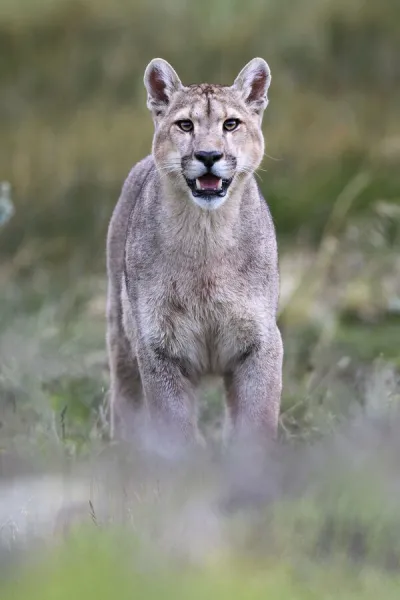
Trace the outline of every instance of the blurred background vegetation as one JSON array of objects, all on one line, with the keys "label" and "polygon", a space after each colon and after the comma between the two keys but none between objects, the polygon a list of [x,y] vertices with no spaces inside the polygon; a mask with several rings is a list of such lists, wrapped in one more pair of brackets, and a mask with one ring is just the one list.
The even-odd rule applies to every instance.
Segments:
[{"label": "blurred background vegetation", "polygon": [[[267,59],[273,74],[270,101],[264,120],[267,153],[258,177],[274,216],[279,240],[282,286],[279,322],[285,345],[284,385],[281,420],[282,439],[303,445],[300,464],[309,464],[308,443],[336,431],[353,416],[394,416],[400,399],[400,4],[398,0],[202,0],[0,0],[0,182],[7,182],[0,191],[0,479],[15,472],[15,456],[41,458],[46,462],[96,454],[107,437],[107,404],[108,373],[105,349],[105,237],[109,219],[131,164],[149,153],[153,128],[145,103],[143,72],[149,60],[159,55],[172,63],[185,83],[204,81],[230,84],[243,65],[256,55]],[[1,590],[1,598],[109,598],[118,587],[119,598],[160,596],[161,584],[174,597],[283,598],[398,598],[400,558],[398,504],[398,436],[392,429],[393,450],[389,453],[387,428],[373,439],[368,432],[351,443],[339,437],[338,468],[323,467],[303,498],[290,498],[245,527],[240,520],[232,531],[240,565],[227,570],[218,560],[206,578],[197,572],[172,572],[159,579],[140,575],[133,583],[131,563],[125,571],[120,544],[117,558],[112,539],[84,539],[50,558],[40,570],[20,573]],[[201,421],[211,436],[217,434],[222,412],[221,389],[212,385],[201,390]],[[369,568],[356,582],[348,567],[361,562]],[[131,495],[140,506],[137,521],[141,523],[145,507],[135,486]],[[203,524],[200,510],[195,536],[186,542],[192,547]],[[341,467],[351,464],[351,469],[341,482]],[[0,542],[7,527],[13,524],[0,522]],[[332,563],[332,555],[342,560],[339,572]],[[15,212],[9,209],[9,183]],[[170,515],[156,507],[156,516]],[[251,570],[261,564],[260,577]],[[360,463],[370,469],[361,474]]]},{"label": "blurred background vegetation", "polygon": [[[107,225],[122,184],[133,163],[149,152],[153,128],[145,103],[143,72],[149,60],[158,55],[173,63],[184,83],[206,81],[230,84],[243,65],[254,56],[265,56],[271,67],[273,79],[264,125],[267,155],[259,175],[261,185],[271,207],[279,238],[282,274],[281,325],[285,343],[285,384],[281,423],[283,436],[306,438],[330,427],[356,403],[357,408],[398,397],[400,314],[400,168],[400,3],[396,0],[256,0],[240,1],[136,0],[0,0],[0,180],[11,183],[15,214],[0,228],[0,400],[2,444],[39,446],[47,439],[73,454],[105,433],[108,376],[104,349],[105,241]],[[205,389],[202,415],[203,425],[217,425],[221,414],[220,389]]]}]

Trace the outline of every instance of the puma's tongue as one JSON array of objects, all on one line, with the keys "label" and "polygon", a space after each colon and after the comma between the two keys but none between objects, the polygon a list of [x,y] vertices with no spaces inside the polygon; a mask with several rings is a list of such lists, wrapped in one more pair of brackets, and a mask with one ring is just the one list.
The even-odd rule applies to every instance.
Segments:
[{"label": "puma's tongue", "polygon": [[196,187],[198,190],[213,191],[219,191],[222,187],[222,179],[212,174],[206,174],[196,179]]}]

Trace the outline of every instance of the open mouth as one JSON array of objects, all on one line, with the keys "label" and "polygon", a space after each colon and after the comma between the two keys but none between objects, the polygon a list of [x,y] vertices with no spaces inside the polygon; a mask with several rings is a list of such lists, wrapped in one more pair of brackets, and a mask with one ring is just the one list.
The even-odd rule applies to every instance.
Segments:
[{"label": "open mouth", "polygon": [[196,179],[186,179],[188,185],[192,192],[193,196],[197,197],[210,198],[221,197],[225,196],[232,179],[222,179],[210,173],[208,173]]}]

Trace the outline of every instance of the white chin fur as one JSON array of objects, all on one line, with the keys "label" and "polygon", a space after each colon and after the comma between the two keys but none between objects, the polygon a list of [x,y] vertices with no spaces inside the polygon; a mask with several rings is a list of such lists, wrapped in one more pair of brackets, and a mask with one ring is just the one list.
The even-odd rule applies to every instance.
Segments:
[{"label": "white chin fur", "polygon": [[215,199],[211,200],[206,200],[203,198],[199,197],[191,196],[192,201],[202,209],[210,211],[215,210],[221,206],[226,200],[228,196],[220,197],[216,197]]}]

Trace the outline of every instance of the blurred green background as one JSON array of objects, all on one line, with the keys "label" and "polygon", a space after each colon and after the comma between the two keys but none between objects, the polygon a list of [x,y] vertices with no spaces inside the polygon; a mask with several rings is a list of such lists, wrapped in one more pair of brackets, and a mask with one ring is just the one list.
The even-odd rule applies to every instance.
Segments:
[{"label": "blurred green background", "polygon": [[[270,205],[279,237],[282,277],[280,324],[285,342],[285,384],[281,422],[283,435],[309,438],[345,415],[353,401],[362,408],[373,394],[393,398],[398,392],[400,317],[399,261],[400,219],[400,66],[399,57],[400,3],[396,0],[267,0],[191,2],[180,0],[0,0],[0,180],[11,183],[15,214],[0,228],[0,395],[4,440],[25,444],[27,439],[63,441],[73,453],[106,429],[108,374],[104,349],[105,239],[109,219],[124,180],[133,163],[150,151],[153,125],[145,104],[143,73],[149,60],[159,55],[172,63],[185,83],[204,81],[230,84],[243,65],[254,56],[264,56],[273,71],[269,105],[265,117],[266,156],[258,178]],[[205,389],[201,420],[213,430],[221,416],[220,389]]]},{"label": "blurred green background", "polygon": [[145,105],[143,73],[150,58],[163,56],[175,66],[184,82],[205,81],[230,83],[246,61],[257,55],[265,57],[271,66],[273,81],[264,127],[268,152],[274,159],[265,158],[262,186],[269,200],[281,239],[318,241],[339,193],[358,172],[367,171],[370,181],[354,200],[353,210],[366,211],[378,200],[398,201],[400,184],[399,160],[399,34],[400,4],[395,0],[351,0],[311,0],[291,1],[265,0],[205,2],[137,0],[2,0],[0,4],[1,150],[1,177],[12,182],[17,212],[12,224],[0,234],[1,261],[12,260],[14,271],[28,276],[40,268],[61,268],[64,276],[104,269],[104,237],[108,220],[122,183],[133,163],[149,152],[153,126]]},{"label": "blurred green background", "polygon": [[[9,213],[7,184],[0,189],[0,475],[11,474],[14,454],[52,461],[57,458],[72,460],[98,452],[107,436],[108,371],[105,350],[105,239],[108,222],[123,182],[133,163],[150,152],[153,125],[145,104],[143,73],[148,62],[157,55],[170,61],[185,83],[204,81],[230,84],[243,65],[256,55],[266,58],[272,70],[271,100],[263,121],[267,153],[258,178],[275,220],[279,242],[282,285],[279,321],[285,344],[284,385],[280,426],[282,439],[304,443],[337,431],[353,415],[377,416],[398,407],[400,396],[400,2],[396,0],[202,0],[0,0],[0,181],[10,183],[14,214]],[[261,580],[253,577],[240,557],[241,571],[218,566],[208,579],[195,573],[168,575],[164,581],[174,598],[207,597],[276,598],[398,598],[398,577],[368,572],[355,582],[344,564],[339,574],[326,563],[322,572],[309,564],[307,551],[329,543],[340,556],[364,556],[372,535],[374,564],[384,563],[392,574],[399,564],[398,510],[387,516],[381,504],[393,496],[387,492],[375,499],[374,473],[385,471],[374,459],[377,441],[367,462],[373,470],[364,480],[352,473],[347,482],[312,502],[296,502],[282,507],[280,520],[256,522],[248,547],[254,550],[262,537],[265,547],[278,549],[274,559],[267,555]],[[1,590],[1,598],[108,598],[118,585],[121,598],[159,596],[160,588],[155,579],[138,578],[134,585],[124,569],[117,570],[112,542],[83,541],[47,563],[48,571],[28,573]],[[222,415],[221,388],[213,385],[201,389],[201,423],[211,436],[217,436]]]}]

